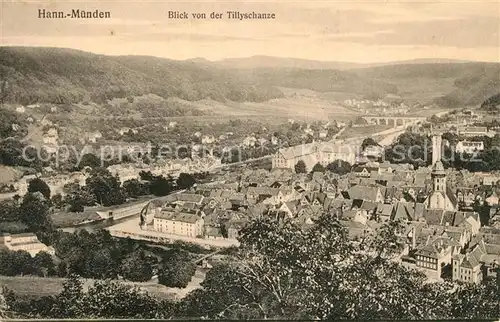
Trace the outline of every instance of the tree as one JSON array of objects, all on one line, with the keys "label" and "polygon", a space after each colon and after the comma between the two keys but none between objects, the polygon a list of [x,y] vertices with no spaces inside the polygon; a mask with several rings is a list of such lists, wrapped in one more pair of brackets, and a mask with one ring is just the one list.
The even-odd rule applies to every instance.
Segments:
[{"label": "tree", "polygon": [[173,305],[169,302],[157,300],[148,294],[144,294],[139,288],[122,284],[116,281],[107,281],[96,281],[89,288],[85,298],[86,307],[85,308],[85,317],[102,318],[126,318],[165,319],[171,316],[173,309]]},{"label": "tree", "polygon": [[0,221],[4,221],[9,222],[16,221],[20,219],[19,208],[18,204],[15,201],[11,200],[5,200],[0,202]]},{"label": "tree", "polygon": [[173,191],[174,189],[173,179],[169,177],[170,178],[165,178],[162,176],[158,176],[160,177],[155,177],[151,183],[150,188],[150,192],[156,196],[163,196],[167,195]]},{"label": "tree", "polygon": [[55,275],[56,270],[55,269],[55,264],[53,259],[51,255],[46,252],[42,251],[42,252],[37,253],[33,259],[33,265],[37,275],[40,276],[46,277]]},{"label": "tree", "polygon": [[41,162],[37,156],[37,151],[33,148],[29,147],[27,148],[24,143],[13,138],[7,138],[7,139],[0,141],[0,163],[5,165],[16,166],[41,167]]},{"label": "tree", "polygon": [[325,172],[325,168],[322,164],[318,163],[314,165],[312,171],[311,171],[312,173],[317,172]]},{"label": "tree", "polygon": [[449,132],[446,132],[442,134],[442,139],[448,141],[450,145],[454,147],[458,142],[459,141],[459,137],[458,134],[453,133]]},{"label": "tree", "polygon": [[186,297],[181,308],[183,315],[209,318],[236,319],[326,319],[330,320],[351,319],[411,319],[485,318],[498,317],[498,286],[467,285],[472,290],[461,293],[454,290],[454,285],[450,283],[425,283],[425,275],[391,260],[392,255],[400,250],[399,234],[401,226],[397,223],[380,228],[380,234],[385,236],[389,242],[379,246],[374,238],[358,242],[350,241],[346,230],[333,215],[324,214],[306,231],[291,221],[277,221],[267,218],[254,221],[243,229],[239,247],[234,254],[229,255],[226,262],[211,269],[202,284],[203,288],[197,290]]},{"label": "tree", "polygon": [[392,163],[409,163],[417,167],[430,165],[432,158],[432,145],[429,137],[410,132],[405,132],[399,136],[394,144],[389,148],[385,150],[385,158]]},{"label": "tree", "polygon": [[195,178],[191,175],[187,173],[180,173],[180,174],[177,180],[177,187],[180,189],[188,189],[192,187],[196,182]]},{"label": "tree", "polygon": [[49,187],[46,182],[39,178],[35,178],[35,179],[30,180],[27,191],[28,190],[29,193],[40,192],[48,201],[50,198],[51,192]]},{"label": "tree", "polygon": [[53,206],[57,209],[63,209],[65,204],[62,196],[60,193],[56,193],[58,194],[53,195],[51,199],[51,202]]},{"label": "tree", "polygon": [[378,146],[378,144],[373,138],[369,137],[364,139],[361,145],[361,150],[364,151],[366,147],[371,146]]},{"label": "tree", "polygon": [[345,175],[351,171],[351,165],[346,161],[338,159],[327,165],[326,169],[331,172],[341,175]]},{"label": "tree", "polygon": [[476,199],[473,204],[472,206],[473,210],[479,214],[480,220],[482,226],[487,226],[489,225],[490,215],[490,210],[491,208],[486,201],[482,203],[478,200]]},{"label": "tree", "polygon": [[112,278],[116,278],[119,272],[119,263],[113,258],[112,249],[105,247],[92,252],[89,252],[86,257],[88,258],[86,262],[85,269],[85,274],[90,277],[99,279]]},{"label": "tree", "polygon": [[163,285],[170,287],[184,288],[188,285],[196,271],[196,266],[189,257],[186,253],[176,251],[171,255],[163,259],[158,275],[158,282]]},{"label": "tree", "polygon": [[24,197],[19,209],[20,219],[24,223],[29,227],[32,232],[46,231],[50,231],[52,228],[52,223],[49,212],[49,207],[48,202],[38,191],[37,193],[27,193]]},{"label": "tree", "polygon": [[[12,129],[12,124],[20,124],[20,121],[18,117],[14,112],[4,108],[0,108],[0,138],[6,138],[11,136],[15,134],[13,128]],[[2,98],[4,96],[2,91],[0,91],[0,102],[3,102]],[[2,83],[0,89],[4,88],[5,84],[6,84],[4,80],[2,80]]]},{"label": "tree", "polygon": [[298,173],[307,173],[306,166],[304,162],[305,161],[300,160],[296,163],[295,168],[295,172]]},{"label": "tree", "polygon": [[125,258],[121,264],[122,273],[124,278],[136,282],[143,282],[148,281],[152,278],[153,274],[153,270],[150,261],[143,250],[137,250],[130,254]]},{"label": "tree", "polygon": [[9,317],[9,316],[7,313],[9,308],[8,308],[6,300],[3,293],[5,293],[4,292],[3,288],[0,288],[0,319],[5,319]]},{"label": "tree", "polygon": [[30,274],[33,272],[32,259],[29,253],[25,251],[20,251],[0,250],[0,275],[12,276]]},{"label": "tree", "polygon": [[82,281],[78,277],[77,275],[71,275],[63,284],[63,289],[60,294],[55,297],[55,302],[54,306],[51,311],[55,317],[76,318],[84,318],[85,306],[86,308],[87,304],[84,298],[83,285]]},{"label": "tree", "polygon": [[135,198],[139,197],[140,196],[147,195],[149,192],[149,186],[142,183],[139,180],[135,179],[129,179],[131,180],[126,180],[122,185],[124,190],[128,197]]},{"label": "tree", "polygon": [[92,206],[96,204],[95,196],[88,189],[88,187],[84,187],[82,188],[77,184],[65,197],[64,201],[69,205],[69,211],[74,212],[83,212],[85,206]]},{"label": "tree", "polygon": [[112,175],[107,169],[99,168],[95,168],[90,172],[89,176],[86,180],[86,185],[90,192],[94,195],[97,202],[104,206],[118,205],[125,202],[125,196],[122,191],[120,186],[120,182],[118,178]]},{"label": "tree", "polygon": [[77,168],[82,169],[86,167],[95,168],[104,166],[104,164],[102,164],[101,159],[94,154],[92,153],[87,153],[82,156],[79,164],[77,164]]}]

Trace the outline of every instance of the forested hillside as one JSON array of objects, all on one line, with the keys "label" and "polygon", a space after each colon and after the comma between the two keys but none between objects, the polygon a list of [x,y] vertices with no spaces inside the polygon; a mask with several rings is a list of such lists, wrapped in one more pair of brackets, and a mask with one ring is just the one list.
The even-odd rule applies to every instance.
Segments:
[{"label": "forested hillside", "polygon": [[[219,64],[198,59],[179,61],[147,56],[108,56],[67,49],[35,47],[0,47],[0,96],[5,102],[27,104],[38,102],[55,103],[72,103],[90,101],[104,104],[108,99],[154,94],[164,98],[175,97],[190,101],[212,99],[217,101],[258,102],[285,96],[278,87],[306,89],[322,92],[338,92],[383,97],[388,94],[397,94],[407,99],[424,104],[433,102],[446,107],[456,107],[481,104],[484,100],[497,93],[500,86],[500,64],[488,63],[439,62],[398,64],[345,70],[322,68],[321,62],[307,61],[306,65],[297,63],[293,68],[294,59],[281,62],[281,58],[265,59],[260,67],[257,60],[252,60],[251,68],[240,68],[239,61],[226,60]],[[332,63],[324,66],[337,66]]]},{"label": "forested hillside", "polygon": [[474,63],[438,63],[416,64],[385,66],[360,69],[355,70],[358,75],[362,77],[382,80],[393,83],[398,85],[400,92],[409,92],[430,91],[433,89],[438,89],[434,98],[434,102],[441,106],[448,107],[455,107],[473,105],[478,105],[491,96],[497,93],[500,86],[500,64],[496,63],[472,62]]},{"label": "forested hillside", "polygon": [[[499,93],[490,97],[484,101],[481,105],[481,109],[494,113],[498,112],[498,111],[500,107],[500,93]],[[498,90],[500,91],[500,87]]]},{"label": "forested hillside", "polygon": [[130,56],[118,57],[99,55],[68,49],[28,47],[0,47],[0,73],[3,85],[1,94],[6,102],[27,104],[38,102],[61,103],[73,103],[88,100],[103,102],[108,99],[153,93],[162,97],[177,97],[188,100],[196,100],[207,98],[218,100],[251,101],[261,101],[283,96],[278,89],[253,83],[249,83],[237,75],[207,67],[202,67],[190,62],[182,62],[150,57]]}]

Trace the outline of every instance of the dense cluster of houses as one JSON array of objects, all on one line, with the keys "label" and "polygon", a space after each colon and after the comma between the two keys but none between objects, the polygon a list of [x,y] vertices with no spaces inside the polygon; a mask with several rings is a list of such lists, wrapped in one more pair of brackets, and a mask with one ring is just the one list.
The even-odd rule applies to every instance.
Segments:
[{"label": "dense cluster of houses", "polygon": [[161,159],[151,164],[135,163],[125,163],[112,165],[107,168],[113,175],[118,175],[121,182],[131,179],[136,179],[139,177],[139,173],[143,171],[150,171],[154,175],[163,175],[165,176],[170,175],[175,176],[181,173],[197,173],[209,171],[221,165],[221,160],[210,156],[201,158],[169,159]]},{"label": "dense cluster of houses", "polygon": [[440,160],[432,167],[415,170],[409,165],[372,162],[355,167],[351,173],[341,176],[328,172],[322,173],[298,174],[289,169],[257,170],[247,170],[240,173],[232,173],[219,182],[195,186],[192,191],[168,196],[160,202],[150,206],[143,220],[144,229],[198,238],[223,239],[235,239],[240,229],[253,219],[261,217],[288,218],[306,227],[325,212],[335,214],[347,229],[351,238],[361,239],[368,234],[376,233],[384,222],[398,220],[405,223],[406,230],[402,236],[407,243],[399,258],[405,264],[423,270],[431,277],[440,278],[445,267],[452,267],[453,279],[470,282],[480,282],[483,276],[495,274],[500,258],[498,235],[484,232],[479,215],[469,207],[477,200],[485,201],[485,196],[472,188],[471,195],[457,188],[455,177],[460,175],[445,170]]}]

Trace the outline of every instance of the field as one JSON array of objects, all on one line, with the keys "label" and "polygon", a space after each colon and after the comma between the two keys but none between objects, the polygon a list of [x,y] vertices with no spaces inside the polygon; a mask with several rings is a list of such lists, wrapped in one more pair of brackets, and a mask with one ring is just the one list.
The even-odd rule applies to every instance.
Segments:
[{"label": "field", "polygon": [[[5,287],[21,295],[36,296],[34,297],[56,295],[62,291],[65,279],[52,277],[46,278],[41,277],[23,276],[9,277],[11,276],[0,276],[0,287]],[[124,284],[137,287],[153,296],[164,299],[179,299],[183,297],[188,293],[196,288],[200,287],[200,283],[205,279],[205,271],[198,268],[191,281],[186,288],[182,289],[176,288],[172,288],[161,285],[154,281],[142,283],[123,281]],[[85,279],[83,286],[85,291],[95,281],[91,279]]]}]

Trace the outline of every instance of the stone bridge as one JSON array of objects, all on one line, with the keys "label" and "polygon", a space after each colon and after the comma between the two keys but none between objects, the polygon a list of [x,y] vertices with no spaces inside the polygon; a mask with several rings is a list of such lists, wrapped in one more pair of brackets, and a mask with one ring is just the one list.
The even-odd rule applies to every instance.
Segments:
[{"label": "stone bridge", "polygon": [[363,116],[362,119],[366,120],[368,124],[387,125],[393,125],[394,127],[411,125],[412,124],[417,124],[422,122],[427,119],[424,117],[415,117],[395,116]]}]

